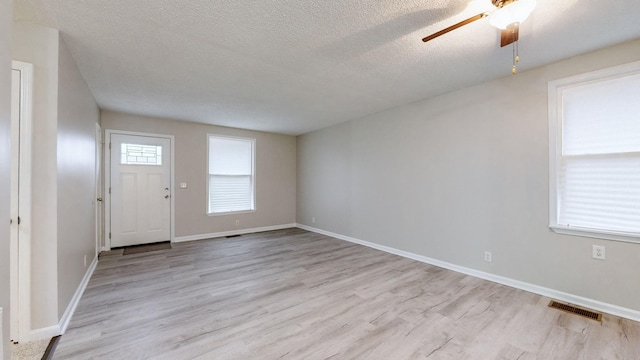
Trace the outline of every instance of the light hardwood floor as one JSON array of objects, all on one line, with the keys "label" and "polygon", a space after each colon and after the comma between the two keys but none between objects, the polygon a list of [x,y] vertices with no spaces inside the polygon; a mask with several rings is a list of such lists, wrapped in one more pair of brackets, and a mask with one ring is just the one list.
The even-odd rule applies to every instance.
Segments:
[{"label": "light hardwood floor", "polygon": [[174,244],[174,249],[126,256],[116,251],[103,255],[65,335],[56,349],[54,359],[378,359],[390,360],[413,359],[640,359],[640,323],[605,314],[602,323],[547,308],[548,298],[299,229],[289,229],[226,239],[218,239]]}]

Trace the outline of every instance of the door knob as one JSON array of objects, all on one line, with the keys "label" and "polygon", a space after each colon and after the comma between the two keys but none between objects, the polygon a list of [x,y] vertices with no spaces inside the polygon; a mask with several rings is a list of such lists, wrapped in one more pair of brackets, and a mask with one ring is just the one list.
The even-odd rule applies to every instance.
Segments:
[{"label": "door knob", "polygon": [[103,198],[102,197],[98,197],[97,200],[97,201],[102,202],[103,200]]},{"label": "door knob", "polygon": [[163,197],[166,199],[167,199],[171,196],[169,195],[168,194]]}]

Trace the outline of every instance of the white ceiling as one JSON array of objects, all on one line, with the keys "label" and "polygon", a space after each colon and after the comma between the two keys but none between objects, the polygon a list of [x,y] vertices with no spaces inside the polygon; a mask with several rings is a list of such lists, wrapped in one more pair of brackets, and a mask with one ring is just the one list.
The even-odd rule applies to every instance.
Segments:
[{"label": "white ceiling", "polygon": [[[349,0],[337,1],[315,0],[245,0],[223,1],[201,0],[14,0],[14,18],[60,29],[82,73],[101,108],[131,113],[296,135],[503,76],[511,76],[511,47],[499,48],[499,31],[483,19],[427,43],[422,43],[421,38],[463,19],[492,8],[489,0]],[[539,0],[536,9],[520,30],[520,71],[600,48],[640,37],[640,0]]]}]

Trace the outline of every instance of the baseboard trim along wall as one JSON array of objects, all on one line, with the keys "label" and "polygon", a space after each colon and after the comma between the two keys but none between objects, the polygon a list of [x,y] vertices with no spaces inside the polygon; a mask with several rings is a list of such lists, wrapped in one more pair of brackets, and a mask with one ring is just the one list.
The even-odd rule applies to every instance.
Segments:
[{"label": "baseboard trim along wall", "polygon": [[177,243],[191,241],[200,240],[230,236],[248,234],[267,231],[280,230],[289,228],[293,228],[297,227],[297,224],[293,223],[291,224],[286,224],[263,227],[246,229],[241,229],[222,232],[203,234],[184,236],[174,238],[173,242]]},{"label": "baseboard trim along wall", "polygon": [[32,329],[28,336],[26,340],[22,340],[21,342],[41,340],[45,339],[49,339],[53,337],[61,334],[60,326],[61,325],[57,324],[52,326],[41,328],[36,329]]},{"label": "baseboard trim along wall", "polygon": [[635,310],[564,292],[485,272],[453,264],[424,256],[382,245],[327,231],[301,224],[297,224],[298,228],[332,237],[338,239],[365,246],[382,251],[414,260],[472,276],[544,296],[617,316],[640,322],[640,311]]},{"label": "baseboard trim along wall", "polygon": [[98,263],[98,257],[96,256],[88,268],[82,280],[65,311],[59,322],[60,332],[58,335],[64,334],[73,315],[84,292],[95,270]]},{"label": "baseboard trim along wall", "polygon": [[41,328],[31,330],[28,337],[27,341],[32,341],[45,339],[64,334],[81,298],[98,263],[98,258],[95,257],[86,272],[81,282],[75,292],[64,313],[57,324],[52,326]]}]

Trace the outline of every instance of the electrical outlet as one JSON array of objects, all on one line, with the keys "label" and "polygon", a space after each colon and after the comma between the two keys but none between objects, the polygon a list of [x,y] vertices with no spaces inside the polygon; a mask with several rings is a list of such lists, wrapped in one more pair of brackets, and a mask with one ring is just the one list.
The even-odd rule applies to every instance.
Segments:
[{"label": "electrical outlet", "polygon": [[592,246],[592,258],[601,260],[605,260],[606,256],[605,250],[605,246],[593,245]]},{"label": "electrical outlet", "polygon": [[240,223],[240,221],[239,220],[235,220],[235,224],[237,227]]},{"label": "electrical outlet", "polygon": [[312,223],[315,223],[315,217],[312,217]]},{"label": "electrical outlet", "polygon": [[484,261],[488,262],[492,262],[492,253],[488,251],[485,251],[484,256]]}]

